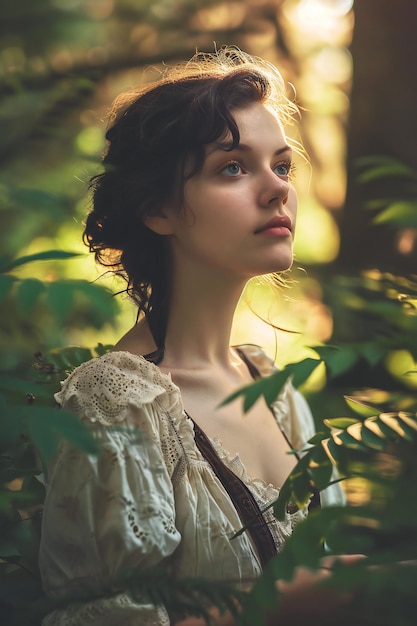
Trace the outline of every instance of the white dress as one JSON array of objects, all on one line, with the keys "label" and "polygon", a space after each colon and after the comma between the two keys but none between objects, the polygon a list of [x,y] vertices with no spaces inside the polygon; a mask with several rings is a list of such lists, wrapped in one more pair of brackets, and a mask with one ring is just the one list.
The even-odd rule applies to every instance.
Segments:
[{"label": "white dress", "polygon": [[[175,576],[204,576],[216,580],[243,581],[257,577],[261,570],[258,557],[248,532],[229,540],[242,524],[227,493],[195,445],[193,423],[184,413],[179,388],[158,367],[141,357],[125,352],[110,352],[76,368],[66,380],[56,398],[61,405],[89,424],[101,446],[100,456],[87,455],[62,440],[55,459],[47,471],[48,488],[44,510],[40,554],[40,568],[45,593],[62,607],[45,616],[42,626],[167,626],[170,622],[166,609],[112,587],[112,581],[126,569],[145,568],[165,562]],[[314,424],[305,399],[288,383],[272,407],[278,423],[294,447],[301,448],[314,433]],[[222,460],[247,484],[261,508],[276,499],[279,493],[273,486],[248,476],[238,456],[232,457],[223,449],[220,440],[212,443]],[[305,516],[304,510],[288,515],[284,522],[277,522],[270,511],[265,514],[279,551],[297,522]],[[272,363],[257,346],[242,346],[246,355],[264,376],[272,372]],[[341,502],[340,489],[329,489],[327,499]]]}]

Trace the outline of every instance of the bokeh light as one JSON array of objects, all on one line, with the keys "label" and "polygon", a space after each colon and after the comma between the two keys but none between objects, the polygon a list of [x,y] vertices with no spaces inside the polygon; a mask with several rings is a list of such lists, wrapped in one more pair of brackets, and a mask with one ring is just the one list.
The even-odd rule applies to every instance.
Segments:
[{"label": "bokeh light", "polygon": [[385,364],[388,371],[394,378],[410,389],[417,389],[417,364],[411,354],[408,350],[393,350],[386,355]]},{"label": "bokeh light", "polygon": [[339,247],[339,232],[336,224],[331,214],[323,207],[311,200],[303,198],[299,205],[295,242],[295,257],[298,262],[303,263],[326,263],[330,262],[336,258]]}]

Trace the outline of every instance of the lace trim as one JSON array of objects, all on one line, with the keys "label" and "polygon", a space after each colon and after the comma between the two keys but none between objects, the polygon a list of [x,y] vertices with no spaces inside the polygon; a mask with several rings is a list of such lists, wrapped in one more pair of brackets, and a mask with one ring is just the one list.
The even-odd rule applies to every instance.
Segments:
[{"label": "lace trim", "polygon": [[[216,437],[211,441],[217,453],[221,459],[247,486],[251,491],[256,500],[258,505],[262,510],[278,498],[279,493],[279,489],[260,478],[253,479],[249,476],[238,452],[233,456],[224,448],[220,439]],[[270,529],[278,550],[281,550],[285,542],[293,532],[295,527],[301,520],[305,519],[308,513],[308,508],[289,513],[286,513],[286,518],[282,521],[278,521],[274,515],[272,509],[268,509],[264,514],[265,519],[270,526]]]},{"label": "lace trim", "polygon": [[129,626],[169,626],[170,620],[167,612],[164,607],[160,607],[149,604],[138,605],[126,592],[110,598],[101,598],[84,604],[72,605],[62,610],[54,611],[43,618],[42,626],[112,626],[117,623]]},{"label": "lace trim", "polygon": [[140,407],[156,400],[163,411],[173,410],[174,405],[180,405],[180,392],[178,388],[172,381],[170,375],[162,372],[157,366],[140,356],[125,352],[109,352],[102,356],[91,360],[74,369],[67,379],[62,384],[62,390],[55,395],[56,401],[71,411],[93,422],[97,422],[108,426],[121,423],[127,419],[129,406]]},{"label": "lace trim", "polygon": [[280,490],[270,483],[269,484],[261,478],[254,478],[250,477],[238,453],[233,456],[226,450],[224,448],[221,440],[217,437],[211,440],[211,441],[217,453],[223,462],[250,488],[254,495],[261,499],[266,503],[270,502],[277,498]]},{"label": "lace trim", "polygon": [[211,441],[218,455],[225,464],[249,487],[253,493],[266,502],[270,502],[277,498],[279,494],[279,489],[275,487],[272,483],[268,483],[260,478],[251,478],[247,472],[246,468],[241,459],[239,453],[237,453],[233,456],[226,450],[224,449],[221,439],[215,436]]},{"label": "lace trim", "polygon": [[[142,406],[155,400],[164,411],[172,410],[174,404],[180,404],[180,390],[172,381],[170,374],[163,373],[159,367],[142,356],[123,351],[114,351],[86,362],[74,369],[65,381],[61,383],[62,390],[54,395],[56,400],[61,405],[65,403],[69,410],[81,414],[92,421],[109,425],[124,422],[128,405]],[[274,367],[272,360],[267,357],[260,347],[253,345],[243,345],[239,347],[254,364],[263,376],[272,374]],[[286,411],[286,386],[273,406],[277,413],[277,418]]]}]

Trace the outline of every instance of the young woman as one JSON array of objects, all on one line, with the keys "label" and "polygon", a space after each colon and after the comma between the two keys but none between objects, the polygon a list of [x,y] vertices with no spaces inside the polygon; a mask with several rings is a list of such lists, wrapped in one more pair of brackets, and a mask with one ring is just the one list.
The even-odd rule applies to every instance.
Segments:
[{"label": "young woman", "polygon": [[[292,183],[292,148],[283,128],[298,111],[286,97],[284,81],[274,67],[232,48],[210,55],[199,55],[187,64],[168,70],[162,79],[118,100],[110,129],[103,173],[92,179],[93,207],[86,221],[85,240],[100,262],[122,274],[140,313],[139,321],[108,354],[84,364],[71,374],[56,397],[59,403],[90,425],[102,448],[99,457],[86,456],[63,441],[48,474],[49,487],[45,505],[40,560],[45,593],[65,606],[45,617],[44,626],[165,625],[176,622],[163,606],[154,606],[145,598],[131,598],[116,582],[124,571],[164,563],[175,576],[199,576],[245,584],[255,579],[271,555],[278,552],[306,511],[289,510],[285,522],[276,521],[270,509],[252,530],[230,539],[242,525],[242,500],[252,514],[272,501],[295,462],[288,445],[301,448],[314,431],[312,418],[303,397],[288,384],[271,408],[260,401],[245,415],[240,402],[219,406],[233,390],[272,372],[273,364],[257,345],[230,346],[230,335],[234,312],[244,287],[250,278],[284,271],[291,267],[298,201]],[[336,489],[328,495],[336,501],[341,493]],[[220,623],[233,623],[231,616],[223,616]],[[237,495],[230,492],[230,482],[236,483]],[[201,623],[189,617],[184,624]]]}]

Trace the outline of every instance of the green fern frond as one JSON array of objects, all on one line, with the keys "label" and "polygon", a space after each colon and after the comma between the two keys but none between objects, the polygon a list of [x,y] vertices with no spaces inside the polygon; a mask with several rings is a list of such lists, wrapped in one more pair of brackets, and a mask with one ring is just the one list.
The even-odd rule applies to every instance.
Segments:
[{"label": "green fern frond", "polygon": [[[321,436],[317,439],[310,440],[310,447],[289,475],[283,485],[278,498],[274,504],[274,513],[278,519],[284,519],[287,505],[290,500],[295,501],[299,507],[305,506],[316,490],[321,491],[334,483],[334,467],[343,480],[353,476],[363,475],[367,479],[378,480],[372,464],[373,454],[388,452],[392,455],[393,447],[406,444],[415,446],[417,442],[417,413],[395,412],[391,413],[381,413],[368,418],[363,421],[349,418],[340,418],[325,421],[332,429],[328,438]],[[368,459],[363,469],[358,469],[358,463],[353,463],[354,460],[358,461],[358,454]]]}]

